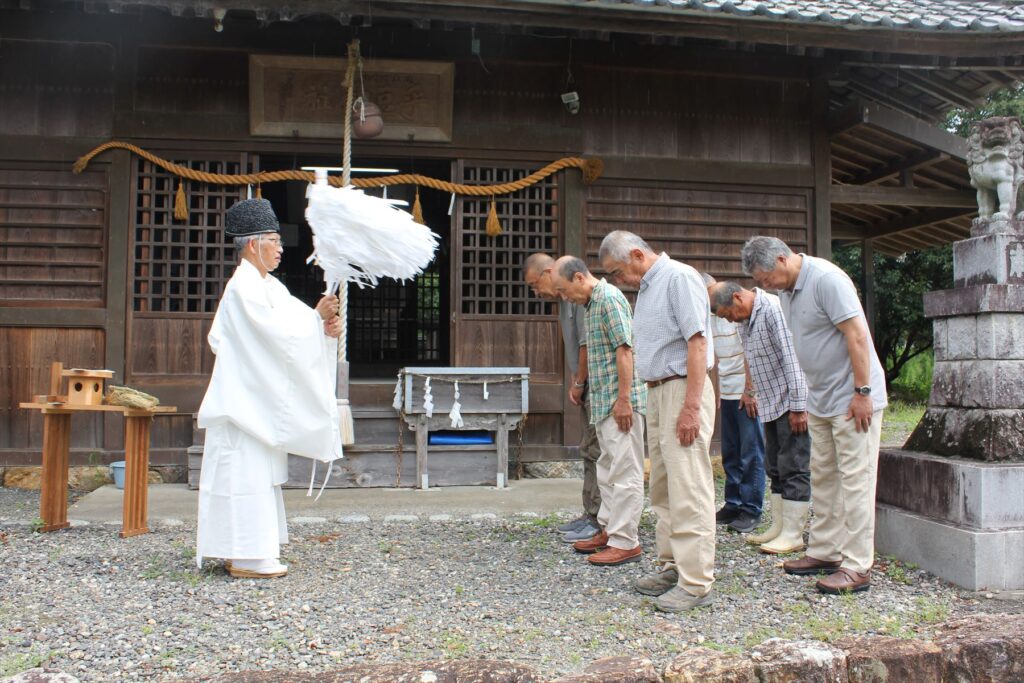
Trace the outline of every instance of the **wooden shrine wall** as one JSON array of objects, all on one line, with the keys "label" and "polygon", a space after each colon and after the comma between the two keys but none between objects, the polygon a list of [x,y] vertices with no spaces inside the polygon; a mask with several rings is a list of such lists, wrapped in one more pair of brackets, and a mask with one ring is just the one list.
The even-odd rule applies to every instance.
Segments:
[{"label": "wooden shrine wall", "polygon": [[[347,38],[340,26],[289,26],[216,35],[205,22],[159,17],[81,16],[73,34],[31,12],[0,11],[6,38],[0,42],[0,282],[0,365],[11,380],[0,383],[0,467],[37,448],[37,425],[15,405],[45,384],[45,366],[53,355],[68,364],[115,368],[117,377],[188,411],[197,409],[213,362],[204,339],[233,257],[218,240],[223,209],[241,193],[237,190],[189,186],[191,220],[187,226],[170,220],[173,182],[125,153],[107,154],[80,177],[69,172],[76,156],[109,138],[126,139],[192,167],[232,172],[255,167],[261,154],[341,156],[338,140],[253,138],[248,133],[248,53],[339,54]],[[558,96],[567,89],[564,46],[523,36],[504,36],[502,54],[479,61],[452,40],[449,32],[374,27],[359,36],[375,57],[455,62],[454,127],[452,143],[356,141],[353,154],[408,165],[418,158],[451,161],[454,175],[473,183],[532,169],[565,155],[599,156],[605,163],[605,175],[595,186],[583,186],[576,171],[564,172],[530,193],[496,202],[506,233],[495,240],[482,235],[489,199],[456,202],[451,245],[461,259],[452,262],[453,364],[533,367],[527,442],[555,458],[578,439],[578,412],[565,401],[565,369],[555,308],[530,297],[518,280],[520,260],[534,250],[578,253],[595,266],[597,246],[605,233],[616,228],[634,229],[668,252],[718,276],[738,276],[738,251],[745,237],[767,231],[802,249],[812,241],[814,211],[811,94],[806,65],[794,58],[767,65],[760,56],[737,53],[721,60],[663,48],[582,41],[571,70],[582,107],[579,115],[568,114]],[[190,419],[158,418],[153,435],[153,459],[181,463],[192,436]],[[120,448],[120,424],[99,422],[74,434],[77,451]],[[390,406],[390,386],[363,392]]]}]

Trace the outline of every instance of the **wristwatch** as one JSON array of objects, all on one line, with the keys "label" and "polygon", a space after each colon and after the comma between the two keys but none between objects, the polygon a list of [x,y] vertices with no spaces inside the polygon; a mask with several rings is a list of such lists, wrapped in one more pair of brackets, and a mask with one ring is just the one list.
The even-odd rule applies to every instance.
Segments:
[{"label": "wristwatch", "polygon": [[863,396],[869,396],[871,393],[871,387],[868,385],[860,387],[855,387],[854,389],[855,393],[859,394]]}]

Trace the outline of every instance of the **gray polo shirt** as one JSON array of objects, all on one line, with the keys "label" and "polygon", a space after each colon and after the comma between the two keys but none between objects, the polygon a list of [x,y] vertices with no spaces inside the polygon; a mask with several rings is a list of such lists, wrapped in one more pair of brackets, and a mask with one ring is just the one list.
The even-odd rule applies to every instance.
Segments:
[{"label": "gray polo shirt", "polygon": [[559,319],[567,365],[572,375],[576,376],[579,364],[579,348],[586,345],[587,333],[586,335],[585,316],[586,310],[584,306],[565,301],[559,303]]},{"label": "gray polo shirt", "polygon": [[[847,274],[829,261],[801,254],[803,259],[800,273],[792,291],[780,291],[780,302],[792,335],[796,354],[808,384],[807,411],[818,417],[832,417],[845,414],[854,395],[854,378],[846,338],[836,325],[857,316],[864,319],[864,313],[854,285]],[[871,395],[874,411],[880,410],[887,405],[885,378],[869,332],[868,339]]]},{"label": "gray polo shirt", "polygon": [[633,318],[634,350],[639,377],[645,381],[653,381],[673,375],[687,376],[687,342],[694,334],[701,333],[707,341],[706,368],[714,366],[714,351],[713,330],[707,290],[700,275],[690,266],[670,259],[667,254],[663,253],[641,280]]}]

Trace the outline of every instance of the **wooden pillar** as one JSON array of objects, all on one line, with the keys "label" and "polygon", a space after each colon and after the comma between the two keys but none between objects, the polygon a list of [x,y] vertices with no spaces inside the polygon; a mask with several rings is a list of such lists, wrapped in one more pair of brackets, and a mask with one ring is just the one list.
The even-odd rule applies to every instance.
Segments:
[{"label": "wooden pillar", "polygon": [[71,414],[46,411],[43,416],[44,422],[40,516],[44,524],[40,530],[46,532],[68,527],[67,516],[67,497],[69,454],[69,442]]},{"label": "wooden pillar", "polygon": [[125,413],[125,479],[121,538],[147,533],[148,501],[148,471],[150,431],[152,420],[152,414],[131,414]]},{"label": "wooden pillar", "polygon": [[865,317],[872,339],[874,339],[876,316],[876,298],[875,277],[873,257],[873,246],[871,240],[864,240],[862,244],[862,257],[863,289]]},{"label": "wooden pillar", "polygon": [[831,260],[831,243],[832,239],[830,190],[831,184],[831,156],[830,137],[828,127],[828,113],[829,91],[827,76],[817,76],[812,82],[811,95],[812,163],[814,171],[813,222],[813,234],[808,237],[813,247],[810,253],[815,256]]},{"label": "wooden pillar", "polygon": [[424,415],[417,417],[416,432],[416,485],[425,490],[429,488],[428,458],[427,456],[428,438],[429,433],[428,424],[428,418]]}]

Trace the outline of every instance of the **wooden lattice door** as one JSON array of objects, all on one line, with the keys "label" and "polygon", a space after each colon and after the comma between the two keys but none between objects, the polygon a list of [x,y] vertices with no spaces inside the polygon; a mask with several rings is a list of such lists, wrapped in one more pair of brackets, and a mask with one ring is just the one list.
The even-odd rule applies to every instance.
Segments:
[{"label": "wooden lattice door", "polygon": [[[456,250],[452,276],[453,325],[452,355],[455,366],[530,366],[533,380],[561,382],[562,364],[555,303],[536,298],[523,281],[521,267],[526,258],[535,251],[559,255],[564,246],[557,175],[513,194],[496,198],[496,209],[503,228],[503,233],[492,238],[485,233],[491,197],[463,197],[458,200],[453,240]],[[494,184],[514,181],[528,175],[533,168],[525,165],[482,163],[462,161],[457,163],[456,176],[460,182],[470,184]]]},{"label": "wooden lattice door", "polygon": [[[151,389],[166,403],[177,405],[183,413],[197,409],[212,368],[213,357],[205,341],[223,289],[237,264],[233,245],[223,234],[224,210],[246,195],[246,186],[224,186],[193,182],[185,182],[189,213],[187,222],[173,219],[174,200],[178,179],[141,158],[135,162],[132,177],[132,257],[128,271],[130,296],[127,365],[129,382],[144,390]],[[213,173],[236,174],[259,170],[256,156],[243,153],[211,154],[193,152],[164,155],[174,162],[193,169]]]}]

